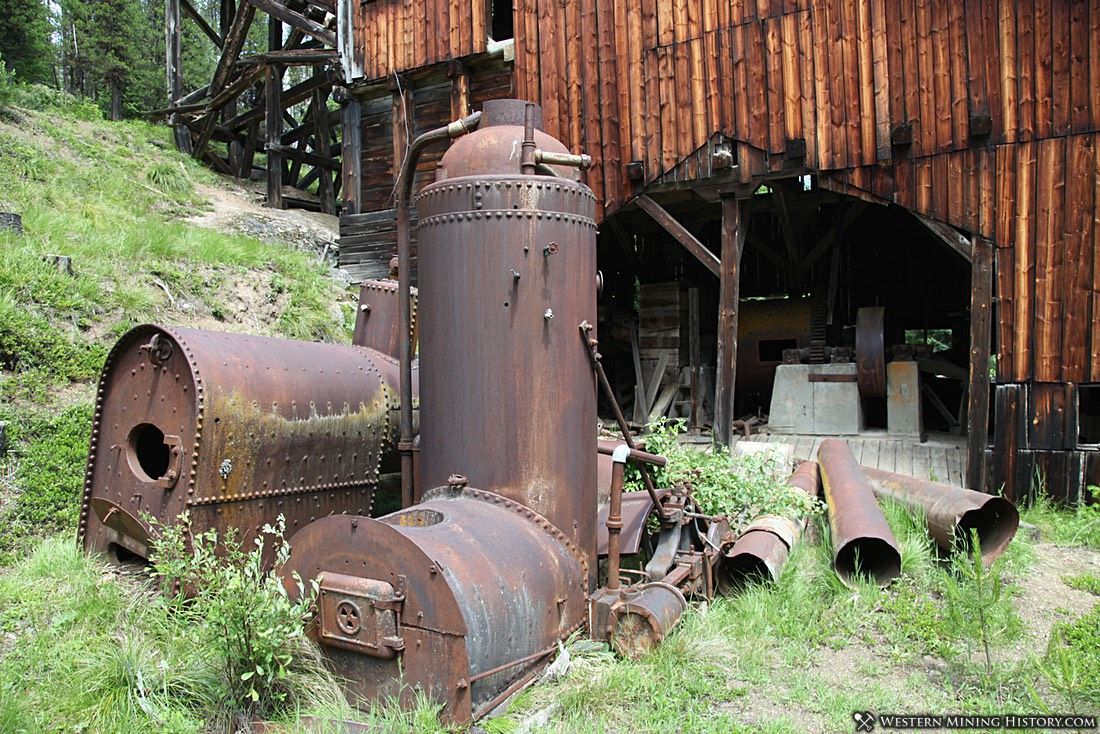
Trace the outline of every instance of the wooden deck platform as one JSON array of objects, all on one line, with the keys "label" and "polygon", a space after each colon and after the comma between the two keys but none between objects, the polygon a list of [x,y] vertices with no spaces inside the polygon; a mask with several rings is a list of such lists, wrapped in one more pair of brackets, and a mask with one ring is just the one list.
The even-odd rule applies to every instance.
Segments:
[{"label": "wooden deck platform", "polygon": [[[911,438],[890,437],[885,431],[868,431],[856,436],[844,437],[861,465],[963,487],[966,455],[966,437],[931,432],[923,443]],[[793,449],[793,457],[797,460],[816,459],[818,447],[826,437],[791,434],[779,434],[759,433],[746,440],[761,442],[789,444]],[[746,439],[731,436],[731,443]]]}]

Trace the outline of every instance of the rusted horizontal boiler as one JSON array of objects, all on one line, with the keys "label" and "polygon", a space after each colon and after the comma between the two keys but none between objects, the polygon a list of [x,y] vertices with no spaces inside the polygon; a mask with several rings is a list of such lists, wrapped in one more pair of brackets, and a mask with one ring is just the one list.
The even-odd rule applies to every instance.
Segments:
[{"label": "rusted horizontal boiler", "polygon": [[[750,580],[764,580],[777,581],[791,550],[799,539],[805,527],[806,520],[772,515],[763,515],[754,519],[744,530],[736,541],[725,553],[721,566],[720,591],[724,593],[739,588]],[[819,495],[820,479],[817,462],[806,461],[799,465],[787,481],[787,485],[802,490],[812,497]]]},{"label": "rusted horizontal boiler", "polygon": [[972,531],[977,533],[983,561],[987,566],[1001,555],[1014,537],[1019,523],[1019,514],[1013,503],[1004,498],[954,486],[918,479],[876,469],[865,468],[864,472],[876,496],[889,498],[923,514],[931,534],[938,545],[945,550],[970,549]]},{"label": "rusted horizontal boiler", "polygon": [[824,489],[832,538],[834,569],[841,581],[850,586],[860,577],[866,577],[881,586],[886,586],[901,573],[901,556],[896,540],[861,469],[845,441],[830,438],[822,442],[817,457]]},{"label": "rusted horizontal boiler", "polygon": [[110,352],[99,382],[79,529],[85,551],[147,558],[151,529],[145,515],[167,525],[189,511],[195,531],[236,528],[245,542],[282,513],[291,532],[317,518],[336,513],[368,514],[381,460],[394,450],[397,420],[397,361],[365,348],[144,324],[125,334]]},{"label": "rusted horizontal boiler", "polygon": [[[404,706],[411,705],[418,690],[443,706],[443,719],[460,722],[480,717],[532,676],[557,649],[556,643],[578,628],[585,617],[584,585],[588,574],[588,556],[545,518],[521,504],[496,493],[452,485],[429,491],[417,505],[377,519],[335,515],[310,524],[291,537],[292,552],[285,578],[319,579],[318,621],[314,633],[356,704],[398,698]],[[288,591],[296,593],[295,583],[288,579]]]}]

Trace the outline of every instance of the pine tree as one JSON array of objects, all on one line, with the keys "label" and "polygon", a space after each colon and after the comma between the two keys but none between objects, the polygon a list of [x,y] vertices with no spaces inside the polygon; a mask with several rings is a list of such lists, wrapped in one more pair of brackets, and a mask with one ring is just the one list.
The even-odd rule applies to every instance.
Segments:
[{"label": "pine tree", "polygon": [[8,70],[15,73],[18,79],[28,82],[43,83],[53,83],[53,49],[50,43],[50,32],[48,10],[43,0],[1,0],[0,6],[0,53]]}]

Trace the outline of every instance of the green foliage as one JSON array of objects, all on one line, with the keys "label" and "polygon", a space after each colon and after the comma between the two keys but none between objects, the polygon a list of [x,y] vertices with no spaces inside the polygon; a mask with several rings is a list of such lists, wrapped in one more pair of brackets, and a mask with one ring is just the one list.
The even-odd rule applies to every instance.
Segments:
[{"label": "green foliage", "polygon": [[50,29],[47,5],[43,0],[5,0],[0,5],[0,28],[4,29],[0,37],[0,56],[4,66],[22,81],[32,83],[47,83],[53,80],[53,50],[50,43]]},{"label": "green foliage", "polygon": [[1100,574],[1094,573],[1085,573],[1062,578],[1069,587],[1096,595],[1100,596]]},{"label": "green foliage", "polygon": [[0,538],[0,558],[24,548],[28,537],[76,527],[91,429],[92,404],[78,404],[58,411],[14,411],[7,407],[0,408],[0,419],[9,420],[9,441],[20,446],[21,454],[0,459],[0,470],[6,467],[9,481],[18,494],[0,514],[5,531]]},{"label": "green foliage", "polygon": [[316,584],[307,592],[299,579],[296,600],[291,600],[279,577],[270,568],[285,565],[291,550],[284,537],[285,521],[281,514],[274,526],[265,524],[252,549],[243,549],[232,530],[220,536],[215,529],[193,535],[189,519],[185,514],[176,525],[157,527],[159,536],[152,544],[150,559],[163,589],[186,589],[192,596],[177,593],[170,601],[171,610],[195,635],[194,643],[214,654],[214,664],[222,671],[218,695],[220,708],[233,715],[269,717],[309,702],[303,698],[299,680],[318,671],[321,662],[304,634],[304,626],[311,616],[310,608],[316,595]]},{"label": "green foliage", "polygon": [[1031,506],[1021,512],[1021,521],[1036,525],[1045,538],[1056,544],[1065,545],[1080,545],[1100,550],[1100,487],[1089,485],[1086,490],[1092,502],[1083,502],[1069,511],[1050,499],[1040,481],[1036,497]]},{"label": "green foliage", "polygon": [[1058,623],[1053,630],[1047,652],[1040,666],[1045,680],[1069,702],[1072,712],[1082,711],[1081,706],[1085,705],[1084,711],[1093,710],[1100,705],[1100,617],[1100,603],[1090,611],[1075,621]]},{"label": "green foliage", "polygon": [[[761,453],[730,457],[729,452],[721,448],[705,451],[680,445],[676,437],[683,428],[683,420],[650,425],[646,438],[646,450],[666,456],[669,464],[654,471],[654,480],[660,486],[687,486],[705,513],[728,516],[732,527],[738,528],[762,513],[801,518],[820,513],[823,506],[804,492],[776,480],[789,473],[786,467],[780,467],[774,453]],[[644,489],[637,468],[628,467],[628,487],[637,490]]]},{"label": "green foliage", "polygon": [[191,194],[193,190],[193,185],[185,167],[181,164],[173,164],[168,162],[154,163],[145,171],[145,178],[152,186],[169,194],[178,195],[184,195]]}]

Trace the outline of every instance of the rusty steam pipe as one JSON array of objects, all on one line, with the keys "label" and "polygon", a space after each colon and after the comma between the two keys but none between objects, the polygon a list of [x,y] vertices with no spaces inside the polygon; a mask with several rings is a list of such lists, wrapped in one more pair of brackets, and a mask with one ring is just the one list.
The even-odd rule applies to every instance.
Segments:
[{"label": "rusty steam pipe", "polygon": [[606,525],[608,534],[607,549],[607,579],[606,588],[611,591],[617,591],[620,586],[619,574],[620,566],[620,534],[623,526],[622,517],[622,501],[623,485],[626,461],[630,455],[631,449],[626,444],[621,444],[613,449],[612,458],[613,463],[612,474],[612,481],[609,500],[609,507]]},{"label": "rusty steam pipe", "polygon": [[850,587],[858,576],[866,576],[881,586],[886,586],[901,573],[901,557],[897,543],[868,483],[846,442],[838,439],[827,439],[819,446],[818,459],[827,505],[833,545],[834,568],[841,581]]},{"label": "rusty steam pipe", "polygon": [[396,190],[396,199],[399,303],[399,351],[400,373],[399,387],[400,405],[400,426],[398,447],[401,455],[401,486],[402,506],[410,506],[413,502],[413,473],[412,462],[413,440],[411,303],[409,235],[410,224],[409,201],[412,193],[413,173],[422,150],[430,144],[459,137],[475,129],[481,118],[481,112],[477,112],[439,128],[426,132],[414,139],[401,164]]},{"label": "rusty steam pipe", "polygon": [[931,534],[938,545],[945,550],[969,550],[972,530],[977,532],[983,563],[989,565],[1005,550],[1015,535],[1019,522],[1019,513],[1011,501],[1001,497],[939,483],[922,480],[876,469],[863,469],[877,498],[887,497],[923,514]]},{"label": "rusty steam pipe", "polygon": [[[760,515],[746,527],[737,540],[726,553],[721,568],[720,586],[722,591],[737,589],[751,579],[769,579],[773,582],[777,581],[791,550],[800,537],[805,527],[806,520],[772,515]],[[800,464],[787,481],[787,485],[797,488],[816,498],[820,487],[820,477],[817,462],[808,461]]]}]

